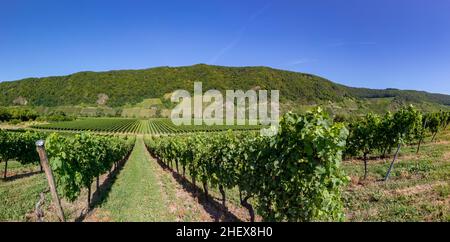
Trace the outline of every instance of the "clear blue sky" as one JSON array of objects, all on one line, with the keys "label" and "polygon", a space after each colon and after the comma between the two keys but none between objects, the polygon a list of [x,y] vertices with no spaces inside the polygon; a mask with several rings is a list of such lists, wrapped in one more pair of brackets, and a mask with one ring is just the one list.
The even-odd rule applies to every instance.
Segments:
[{"label": "clear blue sky", "polygon": [[23,78],[68,74],[84,70],[99,71],[115,69],[135,69],[166,65],[175,66],[203,63],[232,66],[248,66],[261,65],[316,74],[346,85],[376,88],[386,88],[417,89],[450,94],[450,0],[322,0],[315,1],[253,0],[209,0],[149,1],[127,0],[118,1],[70,0],[1,0],[0,5],[0,80],[14,80]]}]

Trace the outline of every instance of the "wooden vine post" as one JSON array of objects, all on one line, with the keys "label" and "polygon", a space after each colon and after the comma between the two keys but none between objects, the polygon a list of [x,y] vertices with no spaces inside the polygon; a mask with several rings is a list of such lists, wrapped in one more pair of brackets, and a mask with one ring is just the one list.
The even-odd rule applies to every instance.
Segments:
[{"label": "wooden vine post", "polygon": [[47,155],[45,149],[44,144],[45,144],[44,140],[38,140],[36,143],[37,151],[39,155],[41,165],[46,175],[52,197],[52,199],[56,207],[58,217],[59,217],[60,221],[65,222],[65,219],[62,207],[58,196],[54,179],[51,168],[50,168]]}]

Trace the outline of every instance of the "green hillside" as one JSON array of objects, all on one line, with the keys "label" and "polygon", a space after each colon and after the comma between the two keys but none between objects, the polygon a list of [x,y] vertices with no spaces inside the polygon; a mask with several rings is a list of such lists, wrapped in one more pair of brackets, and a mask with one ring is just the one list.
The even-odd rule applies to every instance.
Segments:
[{"label": "green hillside", "polygon": [[194,81],[203,82],[203,90],[214,89],[224,90],[229,89],[241,89],[245,90],[256,88],[272,90],[276,89],[280,90],[280,98],[285,108],[298,108],[317,104],[338,103],[339,105],[351,102],[351,106],[371,106],[372,99],[377,100],[383,99],[388,100],[388,106],[394,106],[398,103],[416,103],[420,105],[430,106],[438,109],[450,105],[450,96],[416,91],[402,91],[393,89],[379,90],[347,87],[330,81],[320,77],[308,74],[274,69],[266,67],[228,67],[199,64],[194,66],[178,67],[161,67],[139,70],[126,70],[102,72],[81,72],[70,75],[41,78],[30,78],[16,81],[0,83],[0,106],[7,106],[16,105],[53,107],[60,106],[80,106],[134,107],[146,99],[155,98],[162,98],[165,94],[170,93],[177,89],[184,89],[192,91]]}]

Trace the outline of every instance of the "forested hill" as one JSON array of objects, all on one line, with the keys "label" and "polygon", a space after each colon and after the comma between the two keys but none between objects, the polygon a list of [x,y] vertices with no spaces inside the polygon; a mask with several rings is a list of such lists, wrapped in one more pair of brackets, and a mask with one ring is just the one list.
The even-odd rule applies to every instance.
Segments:
[{"label": "forested hill", "polygon": [[101,72],[81,72],[70,75],[40,78],[30,78],[17,81],[0,83],[0,106],[20,105],[43,106],[77,105],[81,104],[97,105],[99,98],[107,96],[103,101],[107,106],[115,107],[138,103],[147,98],[159,98],[178,89],[192,90],[194,81],[203,82],[203,91],[214,88],[220,90],[233,89],[257,89],[280,90],[280,98],[282,102],[290,101],[300,104],[313,104],[325,101],[339,102],[346,98],[362,99],[369,98],[394,97],[399,100],[415,102],[426,102],[444,105],[450,105],[450,95],[434,94],[416,91],[404,91],[392,89],[380,90],[347,87],[313,75],[295,72],[279,70],[266,67],[228,67],[199,64],[194,66],[178,67],[161,67],[139,70],[125,70]]}]

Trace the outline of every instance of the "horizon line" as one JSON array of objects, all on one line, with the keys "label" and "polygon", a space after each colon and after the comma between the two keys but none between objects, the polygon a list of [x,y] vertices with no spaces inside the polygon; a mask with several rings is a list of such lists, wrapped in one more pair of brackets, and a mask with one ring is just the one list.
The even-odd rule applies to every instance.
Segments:
[{"label": "horizon line", "polygon": [[229,65],[224,65],[201,63],[195,63],[197,64],[185,65],[162,65],[158,66],[144,67],[116,69],[96,70],[85,70],[73,72],[65,74],[57,75],[30,76],[18,79],[12,80],[0,80],[0,84],[6,82],[12,82],[23,81],[29,79],[37,79],[55,77],[60,77],[73,75],[81,73],[88,73],[86,72],[95,73],[104,73],[118,71],[136,71],[152,69],[161,68],[180,68],[198,66],[202,65],[209,66],[217,67],[238,68],[268,68],[280,71],[284,71],[302,74],[312,75],[326,80],[338,85],[342,85],[349,88],[363,89],[380,90],[390,90],[388,89],[403,91],[410,91],[425,92],[431,94],[447,95],[450,96],[450,93],[441,93],[430,91],[421,90],[413,89],[405,89],[393,87],[378,88],[374,88],[359,86],[351,86],[337,82],[333,80],[327,78],[319,74],[308,73],[290,69],[284,69],[270,66],[262,65],[245,65],[241,66]]}]

